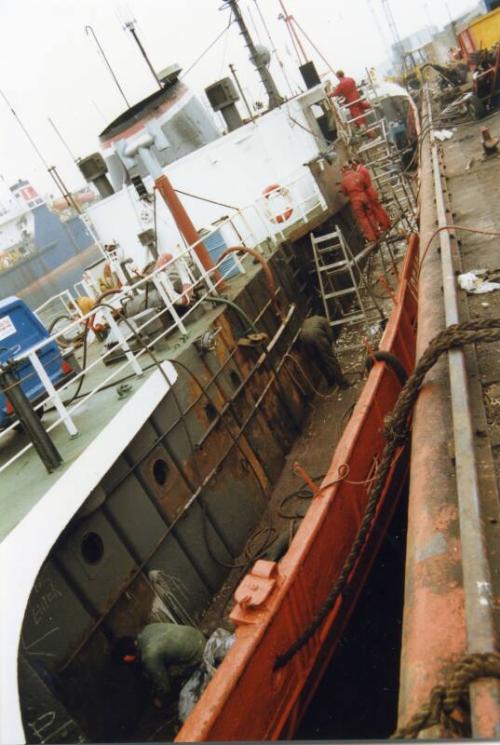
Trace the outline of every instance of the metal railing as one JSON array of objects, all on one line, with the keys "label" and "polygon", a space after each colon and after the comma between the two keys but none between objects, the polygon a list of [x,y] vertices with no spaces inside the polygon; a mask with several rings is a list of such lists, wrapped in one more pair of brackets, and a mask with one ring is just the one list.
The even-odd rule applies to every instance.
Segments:
[{"label": "metal railing", "polygon": [[[266,197],[262,197],[252,204],[239,210],[210,230],[194,244],[185,248],[167,263],[131,284],[118,288],[116,292],[100,301],[86,314],[82,313],[75,300],[81,295],[77,286],[73,293],[67,290],[52,297],[35,311],[41,319],[50,312],[55,319],[58,310],[77,317],[48,337],[29,349],[14,356],[15,363],[31,363],[29,377],[36,374],[44,390],[43,398],[33,408],[39,412],[48,405],[57,412],[56,419],[45,429],[49,434],[62,424],[71,438],[79,434],[74,418],[99,391],[117,383],[122,376],[127,373],[141,377],[145,372],[139,360],[154,346],[176,331],[184,337],[188,334],[187,323],[192,315],[219,290],[219,286],[236,267],[243,274],[246,270],[244,264],[235,254],[230,255],[234,262],[228,265],[226,257],[209,270],[205,270],[193,249],[227,224],[235,230],[242,245],[250,243],[262,251],[262,247],[269,239],[274,246],[284,237],[286,228],[298,221],[306,222],[310,213],[319,208],[326,209],[325,203],[311,175],[303,171],[284,182],[293,200],[294,219],[285,224],[273,223],[266,211]],[[116,343],[57,389],[53,384],[43,365],[40,354],[50,345],[78,332],[84,333],[84,344],[92,344],[95,339],[89,338],[90,330],[97,319],[109,328]],[[104,366],[116,353],[118,347],[126,359],[88,391],[77,396],[69,390],[83,383],[83,379]],[[119,317],[131,299],[144,297],[151,292],[151,284],[157,292],[161,307],[149,309],[146,302],[142,310],[124,320]],[[18,450],[0,466],[0,474],[34,446],[31,442]],[[0,448],[8,435],[20,425],[16,419],[0,432]],[[144,340],[135,352],[129,342],[138,337]],[[182,278],[182,291],[176,290],[172,275]],[[179,307],[184,307],[185,313],[179,313]],[[255,230],[256,223],[263,230]],[[192,301],[187,306],[188,296]]]}]

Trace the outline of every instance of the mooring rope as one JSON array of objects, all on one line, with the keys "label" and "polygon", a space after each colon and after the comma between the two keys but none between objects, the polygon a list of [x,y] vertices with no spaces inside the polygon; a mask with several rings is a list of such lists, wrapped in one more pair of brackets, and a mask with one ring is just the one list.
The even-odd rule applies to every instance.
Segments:
[{"label": "mooring rope", "polygon": [[[431,691],[428,701],[424,703],[405,725],[397,729],[391,739],[416,739],[421,731],[433,726],[438,725],[442,726],[443,736],[470,737],[470,720],[468,688],[470,683],[480,678],[491,677],[500,678],[500,653],[476,653],[466,655],[459,660],[450,668],[444,684],[435,686]],[[459,718],[453,714],[459,714]]]},{"label": "mooring rope", "polygon": [[347,582],[362,549],[373,523],[379,501],[397,448],[406,442],[411,429],[410,418],[425,377],[443,353],[470,343],[482,342],[487,343],[500,340],[500,318],[494,319],[475,319],[459,324],[451,325],[437,335],[429,344],[400,393],[392,412],[386,418],[384,432],[386,443],[378,466],[360,527],[340,574],[323,604],[305,630],[285,652],[277,656],[274,666],[275,670],[283,667],[305,646],[322,624],[333,608],[340,595],[345,593]]}]

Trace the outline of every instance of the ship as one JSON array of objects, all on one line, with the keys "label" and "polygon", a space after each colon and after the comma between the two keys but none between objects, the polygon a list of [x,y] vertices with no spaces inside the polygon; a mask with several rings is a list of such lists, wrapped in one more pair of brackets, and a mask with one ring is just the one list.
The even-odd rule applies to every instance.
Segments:
[{"label": "ship", "polygon": [[[415,143],[429,137],[429,127],[419,128],[415,103],[405,91],[383,89],[370,73],[363,96],[372,107],[362,132],[345,107],[330,96],[332,82],[320,79],[311,62],[302,67],[306,91],[285,101],[271,79],[263,49],[250,48],[270,104],[265,112],[241,117],[237,90],[228,77],[207,87],[207,97],[224,122],[222,133],[183,82],[176,64],[159,73],[160,89],[122,113],[100,135],[102,151],[83,159],[79,167],[102,198],[85,211],[101,246],[98,260],[87,267],[70,297],[57,296],[38,313],[49,325],[62,317],[53,338],[66,346],[79,335],[76,355],[82,369],[62,390],[51,389],[39,409],[54,460],[13,423],[0,434],[2,492],[1,591],[8,618],[2,625],[2,742],[177,741],[291,739],[335,652],[405,488],[411,449],[406,439],[387,458],[385,422],[415,364],[419,311],[420,249],[414,188],[406,175],[416,156]],[[113,655],[116,641],[137,634],[150,622],[192,624],[208,635],[221,626],[234,634],[234,643],[184,722],[176,704],[155,709],[150,685]],[[368,164],[395,226],[376,245],[366,245],[338,185],[342,165],[354,156]],[[312,313],[329,320],[343,370],[353,369],[358,380],[347,393],[319,391],[320,417],[311,419],[310,398],[323,384],[321,372],[300,343],[301,326]],[[284,505],[307,487],[306,510],[284,513]],[[381,274],[382,299],[373,293],[373,272]],[[77,303],[84,295],[95,302],[87,313]],[[249,34],[236,2],[232,3],[244,34]],[[437,678],[431,675],[420,688],[422,697]],[[342,573],[346,579],[337,594],[330,595]],[[413,710],[402,705],[401,719]]]},{"label": "ship", "polygon": [[[46,201],[28,180],[20,179],[5,190],[0,216],[0,293],[3,297],[13,293],[26,298],[32,308],[38,307],[51,298],[73,286],[78,281],[87,266],[97,260],[100,255],[94,236],[82,217],[63,199]],[[75,199],[84,204],[98,198],[94,192],[86,189],[81,194],[75,195]]]}]

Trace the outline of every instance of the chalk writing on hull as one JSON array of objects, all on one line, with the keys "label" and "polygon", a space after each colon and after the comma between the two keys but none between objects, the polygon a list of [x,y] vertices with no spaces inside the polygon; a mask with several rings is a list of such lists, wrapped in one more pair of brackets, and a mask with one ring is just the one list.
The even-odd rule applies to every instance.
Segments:
[{"label": "chalk writing on hull", "polygon": [[33,605],[31,608],[31,616],[33,621],[36,625],[40,624],[45,617],[52,603],[58,599],[63,597],[61,592],[56,587],[51,580],[45,580],[42,582],[35,584],[35,592],[43,592]]},{"label": "chalk writing on hull", "polygon": [[[69,719],[59,726],[56,717],[56,712],[52,711],[48,711],[38,716],[34,721],[27,722],[27,726],[39,743],[47,743],[57,741],[67,736],[75,724],[74,720]],[[77,738],[76,742],[86,742],[82,735]],[[53,729],[54,724],[58,725]]]}]

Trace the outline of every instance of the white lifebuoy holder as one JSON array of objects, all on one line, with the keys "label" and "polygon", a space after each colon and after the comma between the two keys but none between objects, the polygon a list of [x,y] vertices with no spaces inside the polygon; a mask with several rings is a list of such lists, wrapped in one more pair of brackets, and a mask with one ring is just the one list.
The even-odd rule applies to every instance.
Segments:
[{"label": "white lifebuoy holder", "polygon": [[277,224],[281,224],[289,220],[293,213],[292,198],[291,194],[288,188],[277,184],[272,184],[264,188],[262,193],[266,200],[266,211],[271,222]]}]

